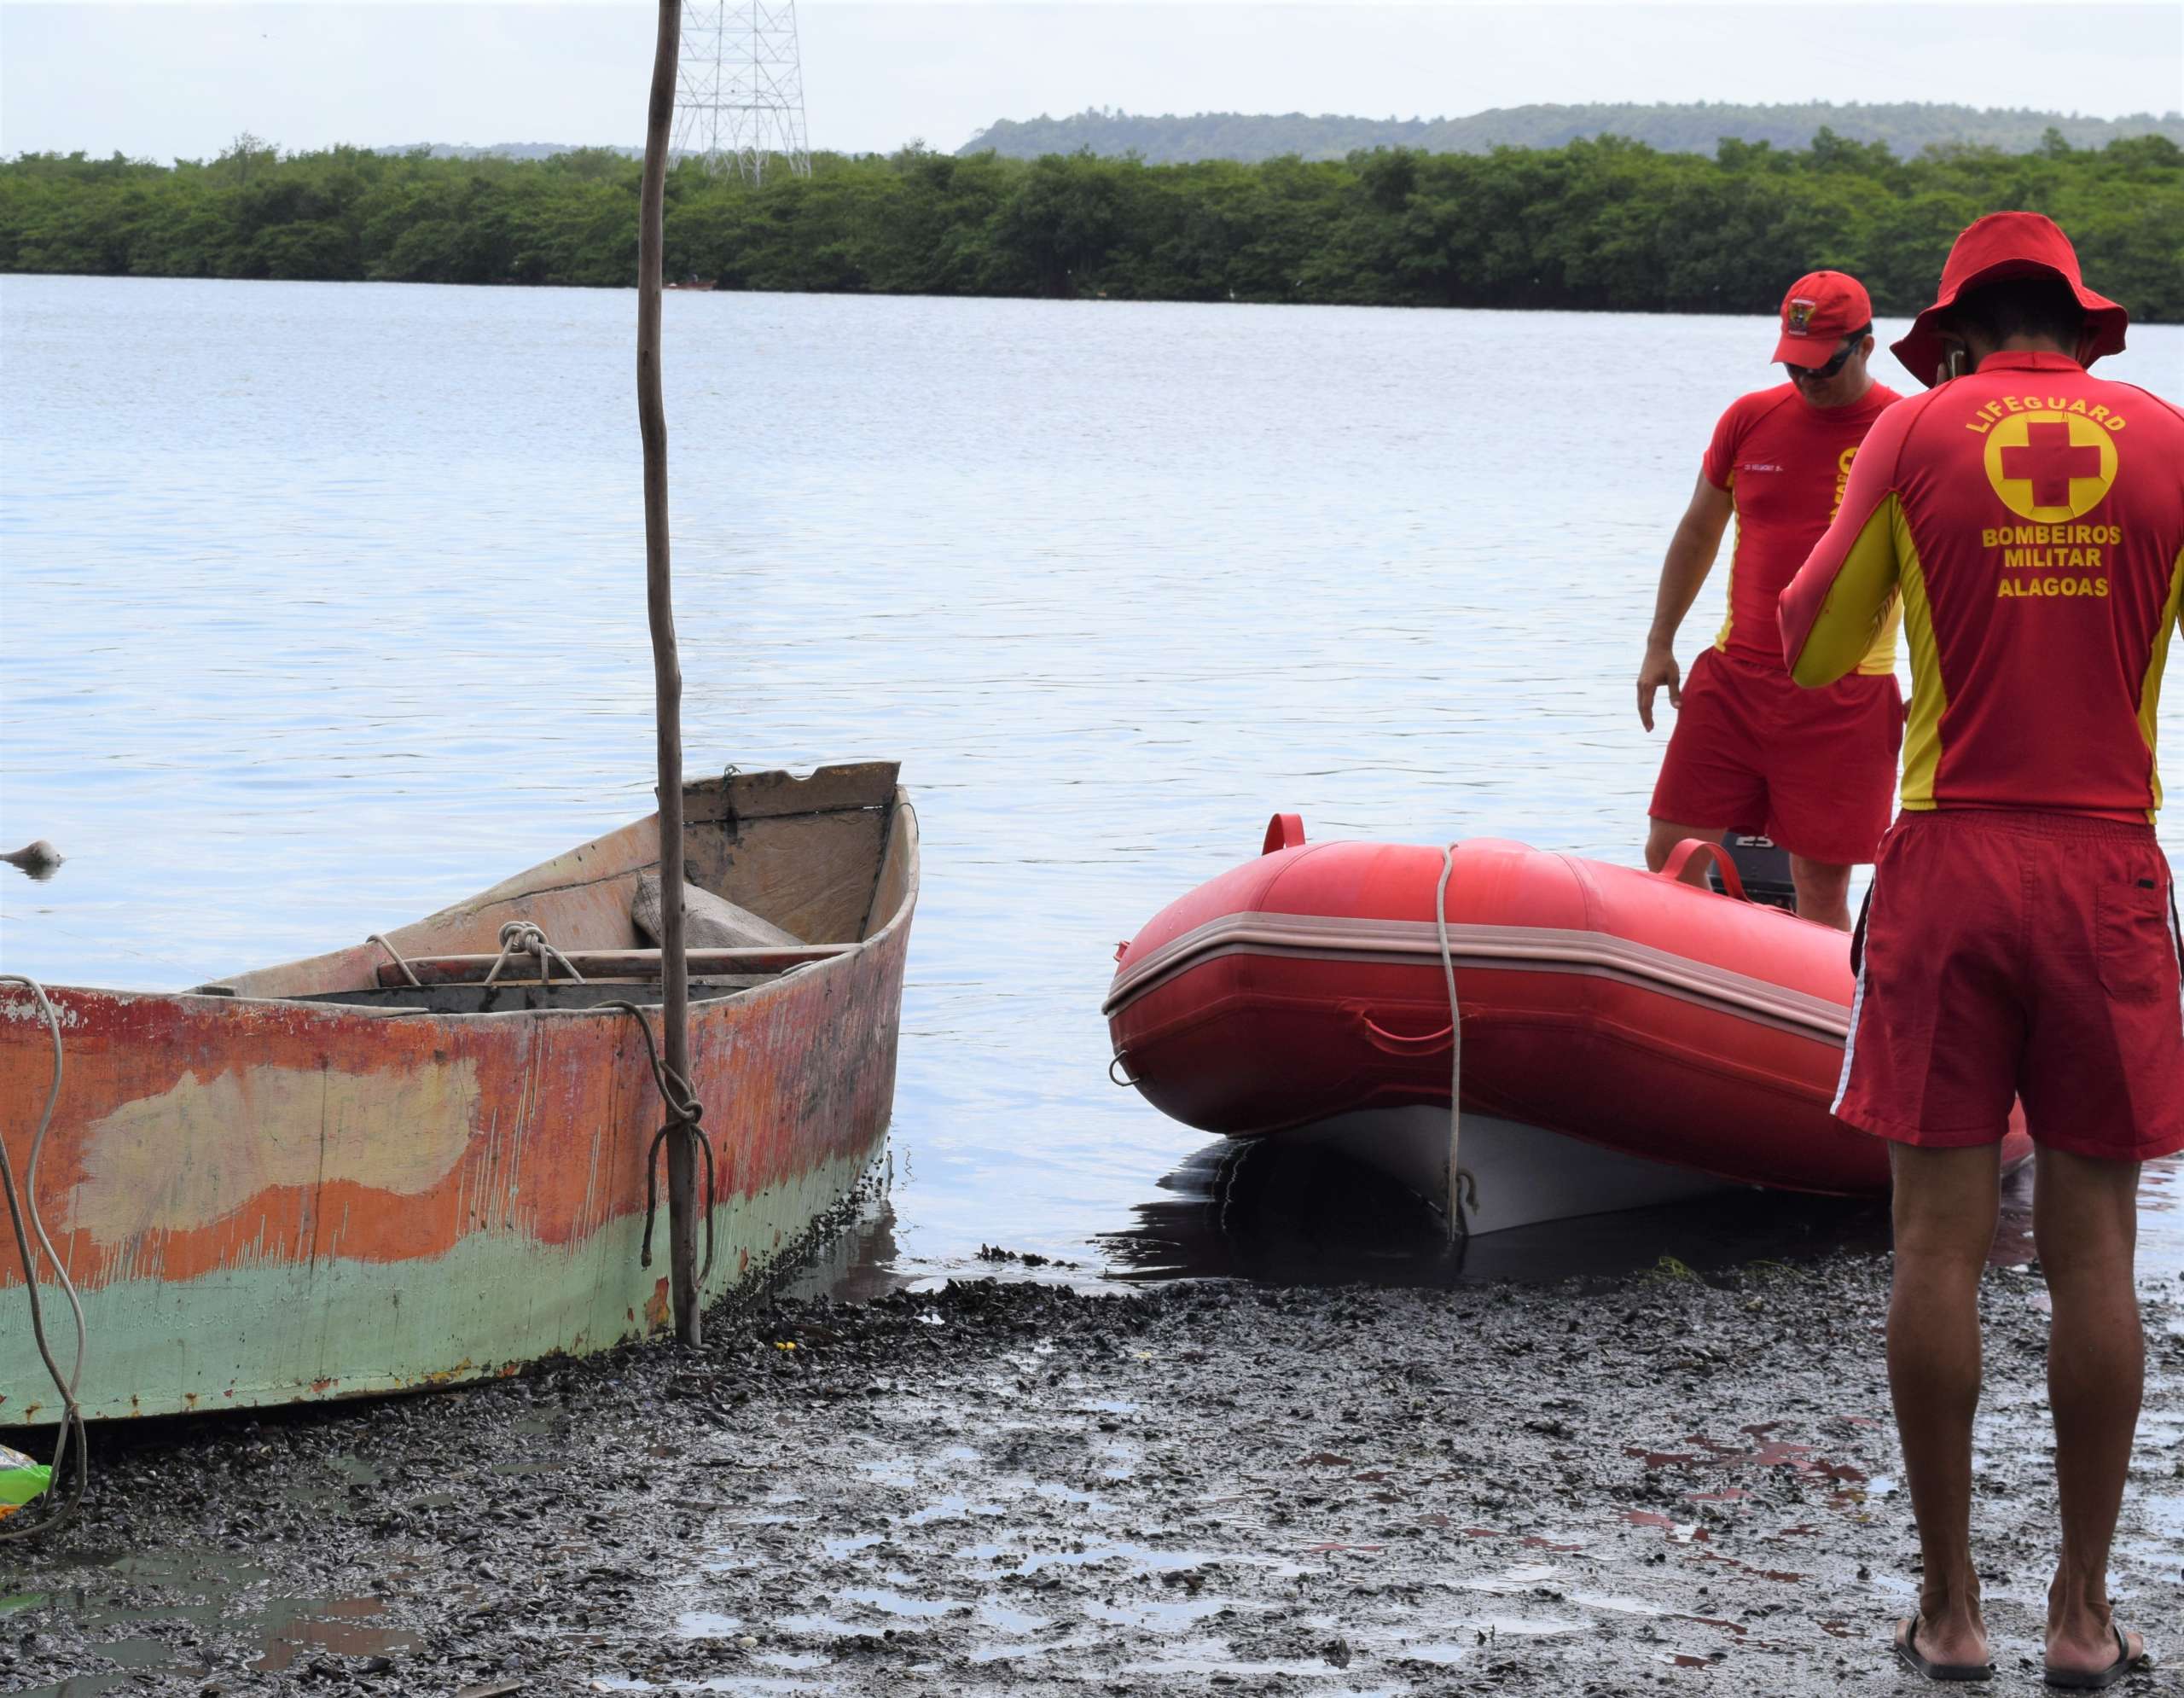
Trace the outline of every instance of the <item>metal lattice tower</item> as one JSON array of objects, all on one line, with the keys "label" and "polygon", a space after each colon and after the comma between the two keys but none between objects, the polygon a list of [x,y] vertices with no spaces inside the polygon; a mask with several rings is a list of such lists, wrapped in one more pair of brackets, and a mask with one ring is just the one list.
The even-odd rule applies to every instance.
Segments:
[{"label": "metal lattice tower", "polygon": [[677,153],[702,157],[710,172],[733,172],[753,183],[761,180],[769,158],[781,160],[793,175],[810,174],[794,0],[686,0],[682,17],[673,147]]}]

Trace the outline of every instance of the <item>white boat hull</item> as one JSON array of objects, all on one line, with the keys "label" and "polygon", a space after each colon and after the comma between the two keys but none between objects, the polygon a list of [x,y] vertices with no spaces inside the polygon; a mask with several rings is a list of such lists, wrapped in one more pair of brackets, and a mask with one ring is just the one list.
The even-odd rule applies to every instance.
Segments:
[{"label": "white boat hull", "polygon": [[[1463,1117],[1457,1161],[1463,1172],[1463,1224],[1474,1236],[1563,1219],[1655,1206],[1737,1189],[1712,1176],[1647,1160],[1500,1117],[1472,1114]],[[1447,1213],[1452,1189],[1449,1172],[1450,1118],[1443,1107],[1414,1105],[1350,1113],[1274,1135],[1285,1146],[1324,1149],[1384,1173]]]}]

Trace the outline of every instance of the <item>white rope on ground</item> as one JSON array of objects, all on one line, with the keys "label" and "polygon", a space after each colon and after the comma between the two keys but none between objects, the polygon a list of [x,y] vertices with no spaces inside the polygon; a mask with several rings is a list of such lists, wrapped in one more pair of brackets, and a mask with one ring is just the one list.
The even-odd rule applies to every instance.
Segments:
[{"label": "white rope on ground", "polygon": [[[20,1194],[4,1140],[0,1138],[0,1187],[4,1192],[24,1273],[35,1340],[40,1356],[64,1402],[56,1439],[48,1492],[57,1491],[64,1478],[72,1436],[78,1451],[74,1483],[67,1497],[33,1524],[13,1529],[0,1528],[0,1542],[20,1541],[57,1526],[74,1511],[84,1495],[88,1476],[87,1435],[77,1394],[87,1345],[87,1329],[79,1296],[44,1225],[38,1206],[36,1188],[39,1161],[61,1086],[64,1064],[61,1023],[43,986],[33,979],[20,974],[0,974],[0,982],[22,985],[35,997],[52,1038],[53,1067],[49,1094],[33,1138]],[[61,1375],[45,1333],[37,1265],[30,1242],[32,1235],[45,1252],[73,1311],[76,1336],[75,1361],[71,1373]],[[25,1199],[28,1207],[28,1232],[25,1218]]]},{"label": "white rope on ground", "polygon": [[1436,890],[1435,915],[1439,951],[1447,991],[1450,1022],[1451,1073],[1449,1119],[1444,1207],[1451,1242],[1467,1241],[1471,1230],[1465,1212],[1467,1191],[1470,1207],[1478,1207],[1477,1178],[1461,1166],[1461,1013],[1446,910],[1447,890],[1453,873],[1455,844],[1443,849],[1443,864]]}]

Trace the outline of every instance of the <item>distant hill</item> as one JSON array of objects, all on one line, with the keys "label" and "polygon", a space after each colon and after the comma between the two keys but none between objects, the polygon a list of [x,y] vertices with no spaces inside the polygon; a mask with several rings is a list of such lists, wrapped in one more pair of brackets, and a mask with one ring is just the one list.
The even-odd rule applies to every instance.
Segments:
[{"label": "distant hill", "polygon": [[[595,144],[572,144],[531,142],[506,142],[479,146],[421,142],[404,145],[384,146],[371,150],[382,154],[404,155],[420,151],[433,158],[468,160],[491,158],[528,160],[547,159],[572,152],[590,150]],[[631,158],[642,158],[642,146],[609,146],[606,149]]]},{"label": "distant hill", "polygon": [[2137,114],[2111,120],[2048,112],[1921,103],[1753,105],[1704,103],[1531,105],[1484,111],[1467,117],[1379,120],[1338,115],[1211,113],[1157,117],[1092,109],[1068,117],[996,121],[956,151],[964,155],[988,150],[1019,159],[1088,150],[1097,155],[1138,154],[1152,164],[1222,159],[1253,162],[1291,154],[1310,160],[1341,159],[1355,150],[1401,147],[1435,153],[1484,153],[1496,147],[1558,148],[1573,140],[1613,133],[1668,151],[1712,154],[1723,137],[1802,149],[1823,125],[1848,141],[1884,142],[1902,158],[1935,144],[1964,143],[2022,153],[2038,148],[2051,126],[2075,148],[2097,148],[2120,138],[2158,132],[2184,146],[2184,113]]}]

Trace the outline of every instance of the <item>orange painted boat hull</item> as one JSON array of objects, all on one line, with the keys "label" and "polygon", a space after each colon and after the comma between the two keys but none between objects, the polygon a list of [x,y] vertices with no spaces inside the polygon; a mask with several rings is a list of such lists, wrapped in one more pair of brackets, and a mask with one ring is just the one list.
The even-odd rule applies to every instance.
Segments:
[{"label": "orange painted boat hull", "polygon": [[[592,1004],[611,995],[657,1006],[657,983],[510,984],[407,989],[392,959],[493,952],[503,922],[530,918],[567,950],[635,951],[628,902],[637,874],[659,860],[656,817],[624,829],[375,944],[171,995],[56,987],[67,1073],[34,1190],[47,1229],[83,1295],[91,1337],[80,1396],[93,1419],[390,1392],[504,1374],[555,1351],[579,1354],[656,1330],[668,1321],[664,1205],[651,1267],[639,1265],[648,1151],[663,1114],[634,1015]],[[697,977],[692,989],[691,1070],[716,1155],[710,1296],[755,1281],[854,1195],[881,1149],[891,1112],[904,962],[917,887],[916,822],[888,766],[824,769],[804,782],[758,774],[688,787],[686,846],[694,880],[817,941],[854,945],[786,971]],[[0,989],[0,1100],[19,1181],[49,1079],[49,1038],[29,996]],[[0,1425],[54,1420],[55,1394],[31,1345],[20,1265],[0,1248]],[[49,1275],[43,1282],[49,1336],[68,1344],[65,1305]]]}]

